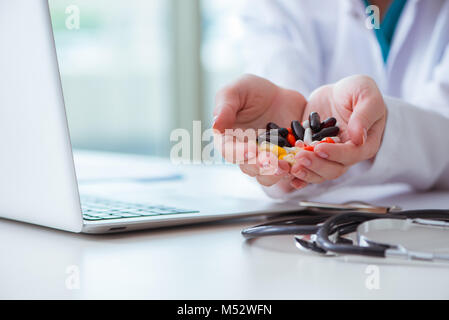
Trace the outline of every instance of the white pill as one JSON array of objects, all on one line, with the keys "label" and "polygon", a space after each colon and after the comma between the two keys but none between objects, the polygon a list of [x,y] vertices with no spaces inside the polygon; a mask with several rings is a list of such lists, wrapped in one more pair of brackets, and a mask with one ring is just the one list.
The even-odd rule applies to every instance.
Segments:
[{"label": "white pill", "polygon": [[307,145],[311,145],[311,144],[313,141],[313,133],[311,128],[310,127],[305,130],[304,141],[304,143]]},{"label": "white pill", "polygon": [[314,141],[309,145],[314,146],[315,146],[319,144],[321,142],[319,141]]},{"label": "white pill", "polygon": [[307,120],[303,122],[303,125],[304,129],[308,129],[309,128],[310,129],[311,128],[309,120]]}]

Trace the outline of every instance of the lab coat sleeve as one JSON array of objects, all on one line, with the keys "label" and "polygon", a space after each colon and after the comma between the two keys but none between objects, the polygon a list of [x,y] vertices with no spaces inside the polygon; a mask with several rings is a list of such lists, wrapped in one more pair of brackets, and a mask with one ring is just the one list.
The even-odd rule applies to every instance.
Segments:
[{"label": "lab coat sleeve", "polygon": [[242,14],[240,16],[244,31],[241,44],[245,59],[247,72],[269,79],[280,86],[298,91],[307,96],[318,87],[322,80],[322,73],[321,52],[314,27],[313,18],[308,15],[307,1],[271,0],[246,0],[243,6]]}]

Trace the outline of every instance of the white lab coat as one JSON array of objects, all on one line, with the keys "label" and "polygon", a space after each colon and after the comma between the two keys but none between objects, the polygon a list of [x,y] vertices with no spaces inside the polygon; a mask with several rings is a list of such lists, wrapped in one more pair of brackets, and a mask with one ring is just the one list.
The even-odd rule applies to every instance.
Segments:
[{"label": "white lab coat", "polygon": [[408,0],[397,26],[387,65],[383,61],[380,48],[373,30],[368,29],[365,23],[367,17],[362,0],[249,0],[242,16],[245,33],[243,45],[249,72],[266,78],[281,86],[300,91],[307,97],[314,89],[354,74],[364,74],[374,78],[384,95],[388,111],[388,118],[383,142],[375,160],[356,164],[341,178],[286,195],[273,188],[266,188],[268,194],[277,198],[293,198],[315,196],[335,187],[391,183],[405,183],[419,190],[434,188],[449,189],[449,0]]}]

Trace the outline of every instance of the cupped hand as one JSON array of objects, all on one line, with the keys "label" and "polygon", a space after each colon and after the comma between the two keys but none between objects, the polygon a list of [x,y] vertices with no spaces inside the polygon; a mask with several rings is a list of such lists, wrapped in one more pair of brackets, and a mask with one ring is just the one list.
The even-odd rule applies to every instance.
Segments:
[{"label": "cupped hand", "polygon": [[387,111],[383,97],[374,80],[366,76],[359,75],[346,78],[332,85],[328,85],[318,89],[312,94],[304,111],[303,120],[312,112],[318,112],[324,121],[328,116],[337,118],[342,144],[319,144],[313,152],[302,151],[296,155],[297,162],[290,171],[295,178],[292,182],[292,186],[301,185],[305,182],[315,184],[339,178],[353,165],[359,162],[374,158],[380,148],[387,118]]},{"label": "cupped hand", "polygon": [[[263,186],[271,186],[285,180],[285,186],[290,185],[289,175],[290,165],[284,161],[278,161],[272,155],[265,153],[258,154],[256,140],[258,133],[256,132],[251,136],[243,132],[248,129],[258,130],[266,128],[267,123],[272,122],[285,127],[289,127],[292,120],[301,119],[307,103],[306,99],[298,92],[282,88],[262,78],[252,75],[245,75],[234,83],[224,88],[217,94],[214,114],[215,118],[213,127],[215,131],[216,146],[221,152],[225,160],[229,162],[239,164],[242,171],[246,174],[257,179]],[[296,182],[297,186],[306,184],[300,182]]]}]

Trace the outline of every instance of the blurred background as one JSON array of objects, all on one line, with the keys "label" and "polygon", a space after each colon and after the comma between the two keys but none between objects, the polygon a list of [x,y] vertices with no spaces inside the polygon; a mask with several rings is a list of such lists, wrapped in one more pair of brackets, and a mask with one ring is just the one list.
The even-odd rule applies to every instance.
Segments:
[{"label": "blurred background", "polygon": [[237,16],[240,0],[133,0],[121,1],[93,0],[50,0],[51,14],[73,148],[144,154],[168,157],[171,145],[169,139],[171,131],[176,128],[192,129],[192,120],[203,120],[203,131],[211,125],[215,94],[218,89],[240,75],[243,71],[238,41],[242,33]]}]

